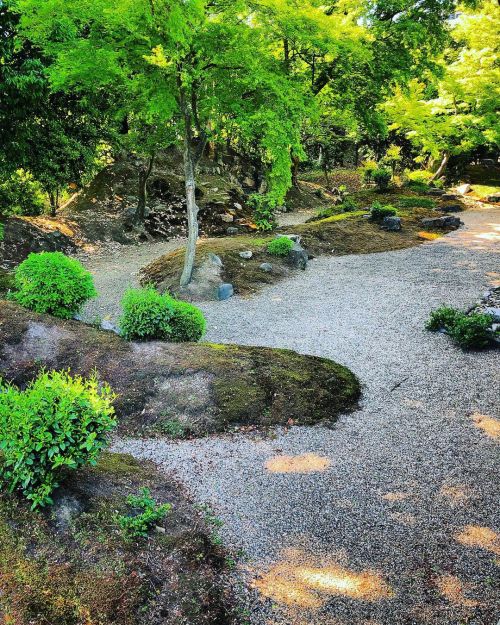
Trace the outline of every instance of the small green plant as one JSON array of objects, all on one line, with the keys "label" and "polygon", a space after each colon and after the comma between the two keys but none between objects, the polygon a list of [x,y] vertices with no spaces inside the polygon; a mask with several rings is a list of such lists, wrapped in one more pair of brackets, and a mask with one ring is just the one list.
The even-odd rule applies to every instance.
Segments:
[{"label": "small green plant", "polygon": [[377,187],[377,190],[382,192],[388,189],[392,174],[390,170],[385,168],[378,168],[373,172],[372,177]]},{"label": "small green plant", "polygon": [[31,253],[15,270],[13,299],[23,306],[38,313],[48,313],[61,318],[67,319],[73,317],[80,310],[84,303],[97,295],[91,274],[75,259],[70,258],[59,252]]},{"label": "small green plant", "polygon": [[442,329],[449,331],[454,325],[458,316],[462,314],[461,311],[451,307],[442,306],[432,312],[425,328],[431,331],[438,331]]},{"label": "small green plant", "polygon": [[252,194],[249,198],[248,204],[253,208],[253,217],[255,224],[260,231],[268,231],[273,230],[276,226],[275,209],[276,207],[273,202],[269,199],[267,195],[261,194]]},{"label": "small green plant", "polygon": [[431,198],[425,198],[413,196],[402,196],[398,198],[398,206],[402,208],[425,208],[432,209],[436,206],[436,202]]},{"label": "small green plant", "polygon": [[275,256],[287,256],[292,249],[294,244],[292,240],[287,237],[282,236],[276,238],[272,241],[271,241],[267,247],[267,251],[271,254]]},{"label": "small green plant", "polygon": [[52,503],[51,494],[59,484],[59,480],[65,470],[74,470],[85,464],[95,465],[100,453],[107,446],[107,435],[116,425],[112,403],[116,399],[109,386],[99,382],[95,374],[88,379],[77,376],[71,376],[69,372],[43,372],[23,391],[12,385],[0,384],[0,480],[4,482],[10,491],[19,490],[31,502],[33,508]]},{"label": "small green plant", "polygon": [[127,504],[133,508],[136,513],[127,516],[123,515],[118,515],[118,522],[122,530],[127,538],[134,538],[147,537],[149,531],[156,522],[163,520],[172,508],[172,504],[164,504],[158,505],[153,498],[149,489],[143,488],[138,496],[130,495],[127,499]]},{"label": "small green plant", "polygon": [[343,200],[342,204],[341,204],[336,208],[340,209],[343,212],[350,212],[358,210],[358,206],[351,196],[347,195]]},{"label": "small green plant", "polygon": [[454,323],[449,330],[449,334],[454,341],[464,349],[484,348],[491,342],[493,335],[491,328],[493,321],[493,316],[481,313],[475,313],[469,315],[461,314],[457,315]]},{"label": "small green plant", "polygon": [[185,425],[177,418],[173,418],[160,422],[159,429],[163,435],[164,434],[170,438],[175,439],[180,439],[185,438],[187,433],[187,429]]},{"label": "small green plant", "polygon": [[122,336],[128,340],[168,340],[172,329],[170,323],[174,313],[171,296],[162,295],[150,286],[145,288],[127,290],[122,300],[123,313],[119,323]]},{"label": "small green plant", "polygon": [[4,239],[5,233],[5,228],[3,223],[0,223],[0,241],[1,243]]},{"label": "small green plant", "polygon": [[220,528],[223,527],[224,523],[219,517],[215,515],[210,506],[206,504],[202,504],[197,507],[203,512],[205,521],[211,529],[210,539],[212,544],[215,546],[221,546],[223,542],[221,537],[219,533]]},{"label": "small green plant", "polygon": [[383,221],[384,218],[388,216],[393,216],[397,215],[397,210],[393,207],[389,205],[385,206],[378,202],[375,202],[372,206],[370,211],[372,220],[378,222]]},{"label": "small green plant", "polygon": [[203,337],[206,331],[206,320],[201,310],[197,307],[189,303],[177,300],[167,296],[170,305],[172,310],[172,315],[169,321],[170,330],[168,333],[168,340],[175,342],[197,342]]},{"label": "small green plant", "polygon": [[363,178],[366,183],[370,183],[372,180],[373,174],[377,169],[377,165],[376,161],[372,160],[366,160],[362,165],[361,170]]}]

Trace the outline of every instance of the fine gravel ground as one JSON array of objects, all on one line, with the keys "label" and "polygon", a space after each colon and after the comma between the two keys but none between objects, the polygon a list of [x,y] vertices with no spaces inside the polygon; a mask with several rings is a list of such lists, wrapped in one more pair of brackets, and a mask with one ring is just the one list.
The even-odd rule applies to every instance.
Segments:
[{"label": "fine gravel ground", "polygon": [[221,533],[227,545],[242,552],[234,579],[247,582],[241,592],[249,607],[243,622],[259,625],[496,625],[499,617],[498,567],[500,560],[498,501],[500,493],[498,473],[500,422],[500,364],[499,351],[463,352],[446,337],[423,329],[431,310],[443,303],[468,308],[490,284],[499,282],[500,209],[463,213],[466,228],[423,246],[387,253],[361,256],[323,257],[313,261],[305,272],[267,288],[253,298],[207,303],[203,307],[208,319],[208,340],[287,348],[333,359],[351,368],[365,385],[361,410],[344,416],[332,427],[292,427],[263,434],[224,436],[191,441],[141,440],[116,441],[114,449],[152,460],[182,479],[197,502],[208,504],[224,523]]}]

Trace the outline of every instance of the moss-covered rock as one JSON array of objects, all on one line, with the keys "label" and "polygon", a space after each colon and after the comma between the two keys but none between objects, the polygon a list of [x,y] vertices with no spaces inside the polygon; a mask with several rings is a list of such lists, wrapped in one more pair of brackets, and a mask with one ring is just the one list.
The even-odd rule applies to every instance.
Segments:
[{"label": "moss-covered rock", "polygon": [[22,386],[32,379],[41,367],[61,369],[69,368],[75,373],[86,375],[95,369],[118,395],[116,406],[121,433],[153,435],[162,431],[164,422],[178,421],[186,434],[197,435],[228,430],[244,425],[286,424],[291,420],[300,425],[334,420],[338,414],[355,406],[360,393],[360,386],[355,376],[347,369],[327,359],[303,355],[287,350],[230,345],[220,346],[211,344],[128,343],[112,333],[102,331],[75,321],[64,321],[25,310],[11,302],[0,301],[0,376]]}]

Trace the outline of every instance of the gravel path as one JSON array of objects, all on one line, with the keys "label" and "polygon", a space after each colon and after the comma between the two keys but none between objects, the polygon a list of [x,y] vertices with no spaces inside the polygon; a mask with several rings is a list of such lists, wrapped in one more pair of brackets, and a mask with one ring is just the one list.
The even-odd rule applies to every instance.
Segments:
[{"label": "gravel path", "polygon": [[225,523],[222,531],[226,544],[247,554],[237,568],[255,590],[247,591],[251,624],[324,625],[494,625],[498,619],[498,568],[500,552],[497,502],[500,493],[496,466],[499,456],[499,351],[462,353],[447,337],[426,332],[423,327],[430,310],[444,302],[465,307],[477,299],[489,284],[499,280],[500,209],[465,213],[466,228],[431,244],[400,251],[366,256],[324,257],[313,261],[309,269],[280,284],[269,287],[253,298],[204,305],[210,332],[207,340],[292,348],[300,352],[329,357],[350,367],[365,385],[361,410],[342,417],[332,429],[294,427],[265,436],[227,436],[175,443],[164,441],[118,441],[114,449],[154,460],[183,480],[197,501],[208,503]]}]

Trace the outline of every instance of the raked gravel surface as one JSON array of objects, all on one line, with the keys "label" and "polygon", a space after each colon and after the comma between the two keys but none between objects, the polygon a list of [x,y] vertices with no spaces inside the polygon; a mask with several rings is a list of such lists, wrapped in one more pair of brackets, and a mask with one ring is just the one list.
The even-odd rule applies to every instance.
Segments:
[{"label": "raked gravel surface", "polygon": [[[306,271],[264,290],[255,297],[203,305],[209,328],[208,340],[286,348],[333,359],[353,369],[365,386],[360,410],[340,417],[334,427],[292,427],[264,435],[241,434],[174,443],[163,440],[125,440],[114,443],[114,449],[152,460],[184,482],[196,502],[209,504],[223,522],[222,535],[226,545],[242,552],[234,578],[247,581],[248,622],[257,625],[496,625],[499,618],[499,477],[500,351],[462,352],[446,336],[427,332],[423,327],[431,310],[443,303],[467,308],[492,284],[500,280],[500,209],[465,212],[466,227],[437,241],[407,250],[363,256],[323,257],[312,261]],[[310,473],[292,464],[306,454]]]}]

